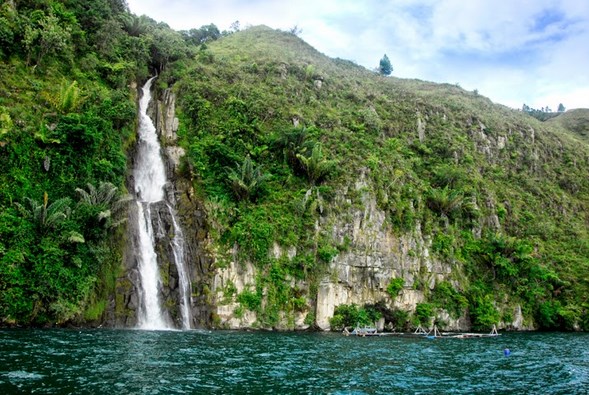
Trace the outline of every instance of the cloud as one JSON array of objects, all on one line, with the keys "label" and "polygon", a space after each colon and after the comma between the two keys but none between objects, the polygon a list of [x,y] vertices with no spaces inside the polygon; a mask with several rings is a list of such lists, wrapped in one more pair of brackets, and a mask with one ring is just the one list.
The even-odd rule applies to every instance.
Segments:
[{"label": "cloud", "polygon": [[188,29],[214,23],[222,30],[228,29],[232,22],[239,20],[242,26],[264,24],[274,28],[287,29],[297,26],[302,30],[301,37],[318,50],[329,56],[352,60],[369,69],[375,68],[385,52],[392,61],[395,76],[440,82],[459,83],[467,89],[474,89],[498,102],[519,108],[524,102],[532,106],[558,106],[558,102],[545,103],[562,96],[564,105],[589,107],[589,95],[581,96],[589,86],[589,81],[585,70],[589,69],[589,51],[585,50],[589,37],[589,2],[574,0],[530,0],[518,2],[511,0],[397,0],[393,1],[363,0],[284,0],[280,2],[268,0],[202,0],[197,2],[186,0],[128,0],[131,11],[164,21],[176,29]]}]

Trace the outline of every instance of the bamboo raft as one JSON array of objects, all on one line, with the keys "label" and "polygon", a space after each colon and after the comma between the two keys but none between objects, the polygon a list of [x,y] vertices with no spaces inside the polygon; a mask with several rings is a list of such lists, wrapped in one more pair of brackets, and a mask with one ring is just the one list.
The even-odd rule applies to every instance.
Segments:
[{"label": "bamboo raft", "polygon": [[440,332],[435,324],[432,329],[426,332],[420,325],[413,334],[417,336],[425,337],[430,339],[445,338],[454,338],[459,339],[472,338],[476,338],[495,337],[500,336],[497,330],[496,325],[494,325],[490,333],[468,333],[446,332]]},{"label": "bamboo raft", "polygon": [[428,332],[420,326],[412,333],[394,332],[380,332],[374,327],[361,327],[357,326],[351,330],[346,327],[342,333],[345,336],[357,336],[361,337],[384,336],[406,336],[421,337],[431,339],[436,339],[453,338],[458,339],[496,337],[500,336],[495,325],[494,324],[490,333],[468,333],[446,332],[440,332],[435,324]]}]

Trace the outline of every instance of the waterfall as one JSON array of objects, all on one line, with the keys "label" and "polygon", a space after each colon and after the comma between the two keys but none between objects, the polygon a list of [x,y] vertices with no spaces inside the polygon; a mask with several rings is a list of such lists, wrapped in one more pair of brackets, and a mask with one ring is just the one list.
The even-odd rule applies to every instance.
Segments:
[{"label": "waterfall", "polygon": [[184,240],[182,231],[176,220],[172,207],[168,205],[168,207],[174,226],[174,236],[172,240],[172,248],[177,268],[179,278],[180,296],[180,304],[182,316],[182,325],[183,329],[190,329],[191,316],[190,311],[191,302],[190,301],[191,289],[189,277],[184,262]]},{"label": "waterfall", "polygon": [[[155,233],[153,228],[154,218],[158,219],[161,227],[161,217],[155,217],[162,206],[157,203],[165,200],[164,188],[167,183],[165,168],[160,146],[155,126],[147,114],[147,110],[151,97],[151,85],[155,77],[146,82],[142,89],[143,93],[139,105],[139,141],[135,167],[133,173],[135,181],[135,190],[137,202],[138,258],[139,285],[138,290],[139,301],[138,310],[138,327],[144,329],[169,329],[173,327],[162,308],[160,293],[163,284],[159,273],[158,260],[155,244]],[[179,305],[183,329],[190,329],[190,300],[191,286],[184,260],[184,240],[182,231],[177,220],[173,201],[164,203],[172,221],[174,235],[170,243],[179,278]],[[160,233],[165,234],[160,228]]]}]

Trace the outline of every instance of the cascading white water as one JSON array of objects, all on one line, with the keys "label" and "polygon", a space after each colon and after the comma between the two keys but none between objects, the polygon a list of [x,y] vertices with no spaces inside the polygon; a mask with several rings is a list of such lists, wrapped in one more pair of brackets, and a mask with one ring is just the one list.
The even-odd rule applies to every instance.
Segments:
[{"label": "cascading white water", "polygon": [[[147,110],[151,97],[151,85],[155,77],[146,82],[142,89],[143,95],[139,104],[139,142],[134,173],[138,212],[137,216],[139,236],[139,257],[138,264],[140,285],[139,290],[140,302],[138,308],[138,327],[144,329],[168,329],[172,327],[165,317],[161,307],[159,292],[162,283],[159,273],[152,220],[151,204],[165,200],[164,187],[167,182],[163,160],[155,126],[147,114]],[[190,329],[190,282],[184,262],[184,241],[181,229],[176,219],[173,207],[167,204],[174,228],[174,236],[171,244],[175,262],[179,276],[180,307],[182,318],[183,329]]]},{"label": "cascading white water", "polygon": [[172,247],[177,268],[179,280],[180,294],[180,304],[182,316],[182,323],[183,329],[190,329],[191,314],[190,311],[190,297],[191,293],[189,277],[184,262],[184,240],[182,231],[176,220],[172,207],[168,205],[168,206],[173,223],[175,232],[172,241]]},{"label": "cascading white water", "polygon": [[153,230],[151,222],[151,210],[149,203],[137,201],[138,215],[139,245],[140,249],[139,262],[138,268],[141,285],[139,289],[139,297],[141,301],[138,311],[138,326],[143,329],[166,329],[170,328],[163,315],[160,307],[159,288],[161,281],[158,269],[157,260],[157,256],[154,250],[154,239]]}]

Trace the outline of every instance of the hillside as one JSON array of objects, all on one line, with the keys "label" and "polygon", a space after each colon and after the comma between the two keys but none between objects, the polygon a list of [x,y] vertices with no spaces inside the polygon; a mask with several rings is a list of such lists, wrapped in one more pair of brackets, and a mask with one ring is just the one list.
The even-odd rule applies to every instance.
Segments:
[{"label": "hillside", "polygon": [[[261,26],[222,34],[212,25],[185,32],[174,32],[167,25],[129,13],[123,0],[5,1],[0,10],[0,325],[134,325],[140,286],[127,246],[136,236],[125,220],[131,215],[128,204],[133,178],[131,168],[137,153],[137,87],[157,73],[153,109],[171,177],[186,238],[195,326],[222,328],[332,329],[379,320],[390,327],[406,328],[435,323],[448,329],[488,329],[492,324],[515,329],[589,329],[589,258],[589,156],[585,118],[572,110],[544,123],[453,85],[380,76],[349,61],[326,57],[292,34]],[[161,289],[170,312],[177,276],[166,257],[160,259]],[[169,153],[184,153],[177,168]],[[165,245],[174,231],[158,236]],[[162,123],[179,127],[162,133]]]},{"label": "hillside", "polygon": [[[217,266],[231,273],[218,278],[224,287],[210,303],[234,306],[234,313],[219,318],[219,324],[237,325],[282,326],[285,319],[319,314],[322,292],[349,295],[328,303],[327,311],[344,311],[353,302],[357,313],[383,315],[399,326],[426,322],[443,308],[455,308],[455,319],[466,312],[474,327],[484,328],[497,321],[509,327],[521,309],[527,327],[558,328],[586,327],[588,243],[587,226],[588,185],[587,174],[589,147],[571,134],[455,86],[383,77],[347,61],[323,56],[294,35],[257,26],[205,45],[174,87],[180,101],[182,143],[187,151],[187,171],[196,176],[195,187],[209,209],[212,239],[217,251],[225,251],[227,258],[217,255]],[[412,244],[408,251],[386,252],[378,243],[391,239]],[[372,277],[361,284],[341,273],[355,266],[366,266],[359,278]],[[240,280],[233,259],[251,276]],[[402,302],[394,298],[415,292],[417,300]],[[366,263],[380,259],[396,261],[382,266]],[[367,274],[371,270],[386,271],[387,275]],[[400,291],[390,284],[402,284]]]},{"label": "hillside", "polygon": [[589,109],[573,109],[561,114],[557,117],[546,121],[551,125],[557,125],[581,137],[585,142],[589,141]]}]

